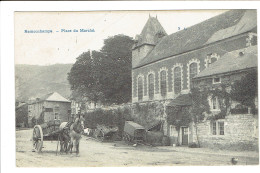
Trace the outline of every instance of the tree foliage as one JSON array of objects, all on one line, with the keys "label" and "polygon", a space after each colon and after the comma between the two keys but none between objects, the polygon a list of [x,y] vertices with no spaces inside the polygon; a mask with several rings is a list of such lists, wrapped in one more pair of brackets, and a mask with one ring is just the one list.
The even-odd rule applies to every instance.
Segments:
[{"label": "tree foliage", "polygon": [[71,86],[72,94],[73,97],[78,99],[83,100],[87,98],[95,102],[99,101],[97,100],[102,100],[103,95],[102,92],[102,86],[100,82],[100,79],[102,75],[101,71],[102,67],[100,62],[103,57],[103,54],[97,51],[92,51],[92,57],[90,51],[82,53],[79,57],[78,57],[76,62],[75,63],[72,67],[70,72],[68,74],[68,80]]},{"label": "tree foliage", "polygon": [[104,45],[101,51],[104,56],[103,63],[102,61],[104,71],[102,83],[103,85],[104,96],[107,103],[115,103],[117,104],[129,102],[131,99],[131,81],[132,53],[131,49],[133,44],[132,38],[122,35],[115,35],[117,36],[110,37],[104,41]]},{"label": "tree foliage", "polygon": [[188,126],[191,121],[192,123],[192,118],[189,106],[181,107],[183,106],[177,106],[173,107],[168,107],[166,111],[167,111],[167,115],[171,115],[169,116],[167,116],[167,122],[175,126],[176,129],[179,130],[181,126]]},{"label": "tree foliage", "polygon": [[253,108],[255,107],[254,101],[256,96],[257,96],[258,91],[257,86],[257,70],[253,70],[247,74],[240,80],[236,81],[232,86],[231,91],[231,96],[232,100],[234,100],[240,103],[245,106],[247,106]]},{"label": "tree foliage", "polygon": [[20,123],[24,123],[24,124],[27,128],[28,124],[28,105],[24,105],[24,106],[19,107],[21,108],[16,108],[16,113],[15,111],[16,119],[16,126],[19,126]]},{"label": "tree foliage", "polygon": [[95,102],[100,101],[106,104],[110,104],[114,103],[119,104],[129,102],[131,98],[131,48],[133,44],[133,40],[129,37],[124,35],[115,35],[117,36],[110,37],[104,40],[104,45],[100,52],[96,51],[93,51],[91,56],[89,51],[82,54],[78,57],[76,62],[71,69],[70,73],[68,75],[68,79],[71,86],[72,92],[73,90],[72,96],[75,98],[87,99]]}]

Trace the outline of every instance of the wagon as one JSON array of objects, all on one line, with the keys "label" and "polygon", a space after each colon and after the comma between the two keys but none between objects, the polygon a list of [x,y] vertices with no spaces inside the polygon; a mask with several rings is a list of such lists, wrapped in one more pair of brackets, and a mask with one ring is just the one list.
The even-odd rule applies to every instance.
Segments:
[{"label": "wagon", "polygon": [[59,129],[61,123],[60,120],[53,120],[46,123],[44,123],[40,125],[35,125],[33,129],[33,138],[32,136],[33,143],[33,147],[34,151],[39,152],[41,152],[43,144],[43,141],[53,141],[58,140],[59,135],[61,131],[60,128]]},{"label": "wagon", "polygon": [[114,140],[116,136],[118,131],[118,127],[114,126],[98,125],[100,124],[98,124],[96,129],[94,133],[94,137],[101,141],[108,140],[112,140],[112,141]]},{"label": "wagon", "polygon": [[135,142],[133,143],[143,142],[145,139],[146,131],[144,127],[132,121],[126,121],[125,123],[123,135],[123,140],[127,141],[128,142]]}]

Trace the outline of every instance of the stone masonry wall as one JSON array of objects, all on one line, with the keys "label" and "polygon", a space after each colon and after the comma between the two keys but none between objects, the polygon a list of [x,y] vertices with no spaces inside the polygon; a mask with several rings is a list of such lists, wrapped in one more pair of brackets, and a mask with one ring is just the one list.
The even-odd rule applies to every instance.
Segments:
[{"label": "stone masonry wall", "polygon": [[[212,125],[211,121],[208,120],[199,124],[198,125],[198,137],[201,147],[214,148],[234,150],[258,150],[258,120],[253,115],[249,114],[239,114],[237,115],[230,115],[225,118],[226,119],[217,120],[217,122],[219,121],[223,121],[224,123],[224,135],[213,135],[212,132]],[[195,128],[193,128],[193,141],[196,142]]]}]

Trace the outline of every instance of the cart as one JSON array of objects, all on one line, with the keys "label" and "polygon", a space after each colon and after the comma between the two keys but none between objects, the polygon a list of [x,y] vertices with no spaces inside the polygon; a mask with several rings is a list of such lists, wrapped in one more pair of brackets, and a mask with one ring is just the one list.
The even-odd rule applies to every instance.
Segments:
[{"label": "cart", "polygon": [[32,136],[33,143],[33,147],[34,151],[39,152],[41,152],[43,144],[43,141],[57,141],[59,137],[59,135],[62,130],[60,130],[60,124],[61,124],[60,120],[53,120],[46,123],[44,123],[40,125],[35,125],[33,129],[33,138]]},{"label": "cart", "polygon": [[94,137],[97,139],[101,141],[109,140],[110,141],[114,141],[116,137],[118,131],[118,127],[114,126],[110,126],[102,125],[97,124],[97,127],[94,133]]},{"label": "cart", "polygon": [[127,142],[136,143],[136,144],[139,143],[143,143],[145,139],[146,131],[144,127],[132,121],[126,121],[125,123],[123,135],[123,140]]}]

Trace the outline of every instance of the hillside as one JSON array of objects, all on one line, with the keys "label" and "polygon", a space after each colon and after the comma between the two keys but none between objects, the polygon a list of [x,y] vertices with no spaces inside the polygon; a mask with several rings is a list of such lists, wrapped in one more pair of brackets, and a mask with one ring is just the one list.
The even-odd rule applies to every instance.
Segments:
[{"label": "hillside", "polygon": [[63,96],[67,98],[69,97],[71,92],[70,90],[70,86],[67,80],[67,73],[71,71],[70,70],[72,66],[72,64],[57,64],[48,66],[28,65],[15,65],[15,80],[16,100],[19,101],[25,101],[32,97],[39,97],[49,93],[55,91],[59,93]]}]

